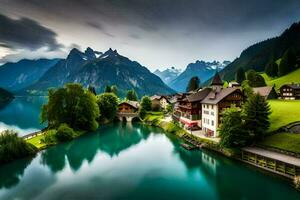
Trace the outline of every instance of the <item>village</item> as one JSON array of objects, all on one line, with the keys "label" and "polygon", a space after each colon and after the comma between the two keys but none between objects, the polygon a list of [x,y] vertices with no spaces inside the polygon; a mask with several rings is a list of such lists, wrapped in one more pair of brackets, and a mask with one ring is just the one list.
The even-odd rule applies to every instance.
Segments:
[{"label": "village", "polygon": [[[186,142],[181,145],[188,150],[203,146],[204,141],[209,141],[217,145],[220,141],[219,129],[222,123],[224,112],[229,108],[234,107],[240,110],[248,98],[244,93],[240,84],[234,81],[229,83],[227,87],[224,87],[224,83],[221,78],[218,72],[216,72],[209,87],[200,88],[194,91],[183,93],[177,93],[173,95],[155,95],[150,97],[152,106],[152,113],[164,113],[161,121],[173,123],[177,124],[185,133],[184,138]],[[268,148],[263,146],[256,145],[242,148],[238,159],[249,164],[274,173],[293,179],[300,175],[300,160],[299,155],[273,148]],[[252,88],[254,94],[258,94],[268,101],[276,100],[278,99],[292,101],[300,99],[300,83],[283,84],[277,94],[274,86],[256,87]],[[124,101],[119,104],[119,111],[117,115],[121,121],[131,121],[140,115],[138,113],[140,104],[136,101]],[[298,129],[299,125],[295,123],[293,128]],[[166,111],[171,107],[171,112]]]}]

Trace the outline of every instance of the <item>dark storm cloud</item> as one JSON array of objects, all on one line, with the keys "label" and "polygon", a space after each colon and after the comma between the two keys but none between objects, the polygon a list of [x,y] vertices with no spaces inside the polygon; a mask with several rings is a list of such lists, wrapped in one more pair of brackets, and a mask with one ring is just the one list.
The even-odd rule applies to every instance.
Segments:
[{"label": "dark storm cloud", "polygon": [[55,36],[56,38],[56,33],[49,29],[32,20],[27,18],[13,19],[0,14],[0,46],[7,48],[14,49],[27,49],[34,50],[38,49],[42,47],[48,47],[50,51],[59,49],[62,45],[57,42]]},{"label": "dark storm cloud", "polygon": [[31,9],[37,9],[42,13],[49,13],[75,19],[85,18],[94,19],[95,21],[90,21],[86,24],[95,28],[102,29],[102,25],[96,22],[100,21],[108,23],[134,25],[146,31],[156,31],[166,26],[180,27],[185,28],[188,26],[193,29],[205,31],[221,30],[226,31],[233,31],[237,29],[252,27],[260,27],[276,23],[276,18],[280,21],[291,18],[298,14],[300,7],[299,0],[229,0],[135,0],[82,0],[78,1],[70,0],[55,0],[49,1],[27,0],[5,0],[10,4]]}]

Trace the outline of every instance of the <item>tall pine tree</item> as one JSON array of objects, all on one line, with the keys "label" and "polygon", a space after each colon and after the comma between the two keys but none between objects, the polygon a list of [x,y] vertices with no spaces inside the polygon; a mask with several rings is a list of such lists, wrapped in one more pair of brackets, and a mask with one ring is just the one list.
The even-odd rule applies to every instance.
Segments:
[{"label": "tall pine tree", "polygon": [[278,75],[281,76],[285,75],[295,70],[296,68],[296,57],[295,53],[293,49],[289,48],[284,54],[281,60],[278,71]]},{"label": "tall pine tree", "polygon": [[276,62],[273,61],[275,60],[271,60],[266,66],[265,71],[267,75],[271,77],[275,77],[278,76],[278,66]]},{"label": "tall pine tree", "polygon": [[248,99],[244,106],[243,111],[244,109],[245,123],[245,130],[247,130],[251,136],[253,136],[254,141],[257,141],[263,139],[270,125],[269,118],[270,113],[271,113],[269,104],[268,103],[265,98],[258,94],[253,94],[252,96],[248,97]]},{"label": "tall pine tree", "polygon": [[128,90],[126,95],[126,99],[132,101],[138,101],[138,98],[136,93],[135,90],[131,89],[133,90]]},{"label": "tall pine tree", "polygon": [[245,73],[244,69],[240,67],[236,72],[236,74],[235,78],[237,82],[241,84],[245,79],[246,81]]},{"label": "tall pine tree", "polygon": [[193,91],[199,88],[200,83],[200,79],[196,76],[195,76],[191,78],[188,84],[186,91],[188,92]]}]

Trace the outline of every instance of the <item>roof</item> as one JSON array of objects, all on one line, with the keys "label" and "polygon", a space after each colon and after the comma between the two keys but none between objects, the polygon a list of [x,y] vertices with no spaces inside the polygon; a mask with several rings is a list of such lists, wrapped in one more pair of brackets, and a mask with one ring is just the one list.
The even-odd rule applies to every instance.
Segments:
[{"label": "roof", "polygon": [[216,71],[215,75],[212,80],[211,85],[223,85],[223,81],[222,80],[220,77],[219,73]]},{"label": "roof", "polygon": [[154,99],[161,100],[163,97],[169,104],[170,102],[167,96],[162,96],[164,95],[160,96],[158,95],[154,95],[149,98],[152,100],[156,100]]},{"label": "roof", "polygon": [[139,108],[139,102],[135,101],[126,101],[122,102],[118,105],[124,104],[124,103],[129,105],[137,109]]},{"label": "roof", "polygon": [[242,91],[238,88],[224,88],[219,92],[214,91],[216,90],[211,91],[202,101],[201,103],[210,104],[218,104],[222,99],[226,98],[226,97],[234,92],[238,91],[240,92]]},{"label": "roof", "polygon": [[162,97],[158,95],[154,95],[150,97],[151,100],[158,99],[158,100]]},{"label": "roof", "polygon": [[257,87],[253,88],[253,92],[256,94],[259,94],[264,97],[270,96],[269,95],[271,92],[273,88],[274,87],[266,86],[264,87]]},{"label": "roof", "polygon": [[297,158],[293,156],[286,155],[284,154],[271,151],[260,148],[254,147],[245,147],[241,149],[248,152],[249,152],[266,157],[280,161],[290,164],[300,167],[300,158]]},{"label": "roof", "polygon": [[296,83],[298,84],[287,84],[280,86],[282,87],[286,86],[294,89],[300,89],[300,83]]},{"label": "roof", "polygon": [[205,88],[197,92],[186,97],[186,99],[190,102],[201,101],[210,93],[211,89],[212,88]]}]

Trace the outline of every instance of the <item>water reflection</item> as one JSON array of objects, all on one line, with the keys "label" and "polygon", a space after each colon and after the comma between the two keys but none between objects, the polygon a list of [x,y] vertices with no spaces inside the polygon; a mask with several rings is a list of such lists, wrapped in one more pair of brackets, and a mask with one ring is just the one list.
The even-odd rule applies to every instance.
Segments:
[{"label": "water reflection", "polygon": [[[180,146],[181,141],[171,135],[161,134],[161,130],[138,124],[126,124],[118,123],[103,126],[94,133],[87,134],[73,141],[55,146],[41,152],[31,161],[19,161],[0,167],[0,199],[92,199],[217,199],[263,199],[299,199],[299,194],[283,181],[269,176],[265,176],[240,164],[211,152],[199,151],[188,151]],[[260,192],[263,188],[264,193]]]},{"label": "water reflection", "polygon": [[46,150],[41,153],[42,160],[42,164],[46,165],[50,168],[53,173],[58,172],[65,168],[66,162],[66,158],[72,170],[75,171],[79,170],[85,160],[89,163],[93,161],[95,156],[99,150],[106,153],[111,157],[117,156],[123,151],[129,148],[134,145],[138,144],[142,140],[147,139],[153,129],[153,133],[160,131],[154,128],[151,129],[148,127],[137,124],[136,125],[129,123],[113,123],[115,124],[106,125],[102,127],[95,132],[82,136],[79,140],[74,140],[68,143],[60,144],[53,148]]},{"label": "water reflection", "polygon": [[1,110],[0,111],[0,131],[6,129],[12,129],[20,133],[18,134],[20,135],[24,135],[30,132],[35,132],[33,131],[39,130],[45,126],[41,124],[40,123],[40,114],[41,106],[45,103],[46,99],[45,97],[17,97],[9,104]]},{"label": "water reflection", "polygon": [[0,189],[3,188],[9,189],[17,184],[18,184],[24,173],[25,168],[31,163],[31,159],[23,159],[16,162],[18,163],[11,163],[1,166],[0,175]]}]

